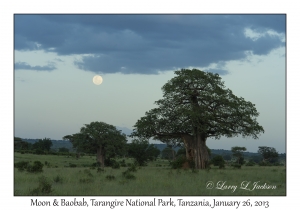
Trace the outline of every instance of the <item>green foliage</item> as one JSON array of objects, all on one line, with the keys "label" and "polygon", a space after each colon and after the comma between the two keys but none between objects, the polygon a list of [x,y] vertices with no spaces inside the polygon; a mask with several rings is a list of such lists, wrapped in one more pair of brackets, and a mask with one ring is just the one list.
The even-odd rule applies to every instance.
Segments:
[{"label": "green foliage", "polygon": [[[146,112],[145,116],[139,119],[134,126],[134,130],[131,136],[148,139],[152,137],[163,142],[168,142],[175,140],[182,143],[182,138],[189,139],[196,139],[203,142],[208,138],[220,139],[222,136],[231,137],[242,135],[242,137],[251,136],[256,140],[259,134],[264,131],[263,127],[259,125],[255,118],[260,116],[253,103],[244,100],[244,98],[235,96],[230,89],[226,89],[224,83],[219,75],[208,72],[201,71],[197,69],[182,69],[174,72],[176,76],[167,82],[162,88],[163,94],[163,98],[155,102],[158,107]],[[189,145],[194,149],[200,149],[205,143]],[[207,154],[197,154],[195,158],[199,160],[201,156],[208,160]],[[202,147],[200,151],[206,151]],[[203,168],[203,165],[197,167]]]},{"label": "green foliage", "polygon": [[140,166],[145,166],[149,160],[151,161],[155,160],[160,153],[160,152],[153,144],[149,145],[149,141],[147,140],[142,139],[138,140],[134,139],[130,145],[129,143],[128,154],[129,156],[135,159],[136,163]]},{"label": "green foliage", "polygon": [[27,171],[31,173],[39,173],[43,172],[43,167],[44,165],[39,161],[34,161],[33,165],[31,164],[30,163],[27,167]]},{"label": "green foliage", "polygon": [[272,163],[278,162],[278,155],[279,157],[278,153],[275,148],[272,147],[260,146],[258,150],[258,153],[261,154],[264,160],[262,161],[266,161]]},{"label": "green foliage", "polygon": [[181,148],[177,151],[176,156],[182,156],[180,155],[185,156],[186,156],[186,148],[183,147]]},{"label": "green foliage", "polygon": [[221,155],[216,155],[213,159],[212,157],[211,163],[215,166],[219,166],[220,170],[221,168],[225,168],[225,161]]},{"label": "green foliage", "polygon": [[125,160],[126,159],[121,159],[123,160],[119,161],[120,166],[122,167],[126,167],[127,166]]},{"label": "green foliage", "polygon": [[32,148],[32,144],[29,143],[24,141],[20,138],[18,137],[14,137],[14,151],[27,150],[31,149]]},{"label": "green foliage", "polygon": [[122,172],[122,176],[126,179],[136,179],[136,178],[130,171],[126,170],[127,171]]},{"label": "green foliage", "polygon": [[236,159],[236,163],[242,165],[245,163],[243,155],[243,151],[244,151],[248,150],[244,147],[240,147],[236,146],[237,147],[233,147],[231,148],[232,154]]},{"label": "green foliage", "polygon": [[54,177],[53,180],[55,183],[63,183],[63,178],[59,175],[58,175]]},{"label": "green foliage", "polygon": [[39,184],[37,188],[30,190],[29,194],[32,196],[35,196],[48,195],[53,191],[52,189],[52,185],[49,181],[45,176],[42,176],[38,178],[38,180]]},{"label": "green foliage", "polygon": [[69,167],[73,168],[77,167],[77,165],[73,163],[69,163]]},{"label": "green foliage", "polygon": [[255,163],[251,158],[246,164],[245,166],[254,166],[255,164]]},{"label": "green foliage", "polygon": [[185,156],[181,155],[182,156],[178,156],[175,160],[170,162],[171,168],[174,169],[179,169],[183,168],[185,169],[189,168],[193,169],[195,168],[195,164],[194,161],[190,160],[188,160]]},{"label": "green foliage", "polygon": [[107,159],[115,157],[119,154],[124,154],[124,148],[126,148],[126,135],[117,130],[115,126],[102,122],[98,122],[96,121],[89,124],[85,124],[85,126],[81,128],[79,133],[64,136],[63,139],[65,140],[69,140],[77,150],[78,151],[89,153],[97,153],[97,161],[104,165],[104,159]]},{"label": "green foliage", "polygon": [[242,165],[238,163],[235,163],[233,164],[232,165],[233,168],[241,169],[241,167]]},{"label": "green foliage", "polygon": [[15,169],[16,168],[20,171],[24,171],[26,168],[27,170],[27,168],[29,164],[29,162],[27,161],[21,161],[14,164]]},{"label": "green foliage", "polygon": [[49,152],[51,148],[52,144],[52,142],[50,138],[43,138],[45,139],[41,139],[37,141],[37,142],[32,145],[32,148],[38,152],[37,155],[38,153],[43,154],[41,153],[45,151]]},{"label": "green foliage", "polygon": [[106,179],[112,181],[110,180],[115,180],[115,176],[113,175],[108,175],[107,174]]},{"label": "green foliage", "polygon": [[69,153],[69,149],[65,148],[66,147],[62,147],[58,149],[58,152],[63,153]]},{"label": "green foliage", "polygon": [[163,149],[161,153],[161,157],[164,159],[171,160],[174,158],[175,158],[175,153],[176,153],[171,147],[167,147]]}]

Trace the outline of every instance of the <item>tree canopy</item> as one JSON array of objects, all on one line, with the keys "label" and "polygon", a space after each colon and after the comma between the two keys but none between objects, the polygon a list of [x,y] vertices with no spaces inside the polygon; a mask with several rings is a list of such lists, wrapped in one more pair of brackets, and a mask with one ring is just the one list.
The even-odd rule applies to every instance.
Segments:
[{"label": "tree canopy", "polygon": [[145,116],[140,118],[134,126],[134,131],[131,135],[146,138],[152,138],[165,142],[172,140],[183,141],[187,151],[187,157],[194,159],[197,168],[206,168],[208,159],[208,152],[206,146],[206,138],[213,138],[218,139],[222,136],[231,137],[242,135],[243,137],[250,136],[257,140],[259,134],[264,131],[262,126],[260,126],[256,120],[259,114],[254,105],[243,98],[235,96],[230,89],[226,89],[224,83],[219,75],[194,69],[182,69],[174,72],[176,76],[167,82],[162,88],[163,94],[163,98],[155,102],[158,107],[150,110],[146,112]]},{"label": "tree canopy", "polygon": [[279,155],[278,154],[278,153],[275,148],[271,147],[263,146],[259,146],[258,153],[262,155],[263,159],[263,161],[267,161],[269,162],[273,160],[273,161],[277,159]]},{"label": "tree canopy", "polygon": [[63,139],[68,140],[73,144],[73,147],[80,151],[84,152],[93,153],[97,153],[97,161],[104,167],[104,158],[113,157],[118,154],[122,152],[127,141],[126,139],[126,135],[117,130],[115,126],[102,122],[95,122],[91,122],[90,124],[86,124],[81,128],[79,133],[64,136]]}]

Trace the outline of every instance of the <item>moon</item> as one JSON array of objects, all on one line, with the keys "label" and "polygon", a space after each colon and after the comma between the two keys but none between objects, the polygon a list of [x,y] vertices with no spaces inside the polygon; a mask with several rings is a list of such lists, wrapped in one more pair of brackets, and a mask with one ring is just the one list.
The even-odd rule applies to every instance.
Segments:
[{"label": "moon", "polygon": [[93,78],[93,82],[95,85],[99,85],[103,82],[103,78],[100,76],[99,75],[95,75]]}]

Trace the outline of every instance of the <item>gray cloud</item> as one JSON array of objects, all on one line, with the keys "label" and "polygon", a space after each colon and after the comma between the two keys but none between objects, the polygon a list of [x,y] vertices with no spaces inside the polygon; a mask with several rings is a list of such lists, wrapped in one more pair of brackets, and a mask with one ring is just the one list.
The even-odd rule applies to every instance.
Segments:
[{"label": "gray cloud", "polygon": [[40,49],[57,53],[59,55],[88,54],[92,56],[84,56],[82,60],[74,63],[81,69],[94,72],[111,73],[121,72],[125,74],[133,73],[146,74],[156,74],[160,71],[175,69],[191,66],[208,66],[209,64],[241,59],[246,57],[245,51],[250,51],[254,54],[261,55],[268,54],[271,50],[281,46],[286,46],[279,36],[266,35],[255,40],[245,36],[244,31],[247,28],[263,33],[269,29],[285,35],[286,27],[286,15],[281,15],[15,15],[15,50],[34,50],[38,43]]},{"label": "gray cloud", "polygon": [[28,64],[25,62],[16,62],[14,66],[15,70],[29,70],[46,71],[51,71],[55,69],[57,68],[55,66],[51,64],[44,66],[32,66]]}]

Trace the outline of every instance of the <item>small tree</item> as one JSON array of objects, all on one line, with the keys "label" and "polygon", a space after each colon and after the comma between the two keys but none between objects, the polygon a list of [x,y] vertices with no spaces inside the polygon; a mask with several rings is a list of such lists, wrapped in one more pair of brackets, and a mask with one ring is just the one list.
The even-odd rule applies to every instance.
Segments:
[{"label": "small tree", "polygon": [[142,166],[146,165],[147,161],[156,159],[159,154],[160,154],[160,150],[156,148],[153,144],[151,145],[150,146],[148,140],[142,139],[139,140],[135,139],[134,139],[130,145],[129,143],[128,155],[131,157],[133,157],[138,165]]},{"label": "small tree", "polygon": [[242,165],[246,162],[244,160],[243,153],[241,152],[248,150],[244,147],[239,147],[235,146],[237,147],[232,147],[231,150],[234,157],[236,157],[237,160],[236,163]]},{"label": "small tree", "polygon": [[92,153],[96,153],[97,161],[104,168],[104,162],[105,158],[113,157],[122,152],[127,141],[126,139],[126,135],[117,130],[115,126],[102,122],[98,122],[96,121],[89,124],[85,124],[85,126],[80,129],[80,133],[78,133],[71,135],[67,135],[63,137],[64,140],[68,140],[72,143],[74,148],[83,152]]},{"label": "small tree", "polygon": [[33,147],[33,149],[41,151],[45,151],[49,152],[53,144],[50,138],[43,138],[45,139],[40,139],[36,142],[34,143],[32,147]]},{"label": "small tree", "polygon": [[170,147],[167,147],[163,149],[161,153],[162,154],[162,158],[165,159],[169,160],[173,160],[175,159],[174,155],[175,151]]},{"label": "small tree", "polygon": [[264,146],[260,146],[258,150],[258,153],[262,155],[263,159],[263,162],[276,162],[279,155],[278,154],[278,153],[275,148],[271,147]]},{"label": "small tree", "polygon": [[225,162],[222,156],[220,155],[216,155],[216,157],[215,155],[213,159],[212,157],[211,163],[215,166],[219,166],[219,168],[225,168]]}]

